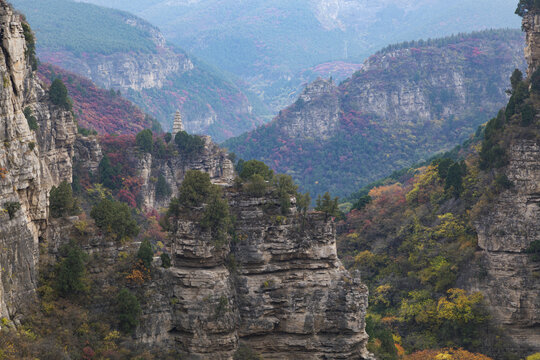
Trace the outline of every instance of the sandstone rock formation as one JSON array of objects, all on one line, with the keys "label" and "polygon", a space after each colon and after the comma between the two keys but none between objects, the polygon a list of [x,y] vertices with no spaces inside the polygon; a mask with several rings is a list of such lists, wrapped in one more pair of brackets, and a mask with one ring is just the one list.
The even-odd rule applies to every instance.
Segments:
[{"label": "sandstone rock formation", "polygon": [[[73,144],[75,139],[76,128],[71,113],[51,104],[46,91],[33,75],[26,54],[27,47],[21,23],[20,15],[14,13],[7,3],[2,0],[0,4],[0,32],[2,52],[0,54],[0,71],[3,77],[3,84],[0,94],[0,317],[15,318],[34,297],[37,279],[38,245],[47,228],[49,189],[63,180],[71,181],[72,171]],[[31,109],[40,129],[31,131],[22,110],[27,107]]]},{"label": "sandstone rock formation", "polygon": [[229,243],[221,244],[192,220],[193,215],[179,219],[171,239],[172,268],[161,271],[161,279],[152,288],[152,300],[146,304],[142,323],[136,335],[139,339],[150,344],[168,344],[185,352],[193,359],[230,359],[240,344],[247,344],[268,359],[371,359],[365,348],[367,341],[364,318],[367,305],[367,289],[358,278],[349,274],[342,266],[336,254],[335,229],[333,222],[320,213],[310,213],[305,220],[292,209],[292,214],[285,217],[279,215],[279,200],[269,194],[262,198],[254,198],[230,190],[228,194],[231,209],[236,217],[235,233],[237,239]]}]

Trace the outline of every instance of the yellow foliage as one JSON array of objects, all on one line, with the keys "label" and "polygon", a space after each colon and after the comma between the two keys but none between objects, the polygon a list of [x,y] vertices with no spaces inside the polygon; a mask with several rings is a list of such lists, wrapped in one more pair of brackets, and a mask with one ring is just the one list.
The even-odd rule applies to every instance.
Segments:
[{"label": "yellow foliage", "polygon": [[430,185],[435,184],[438,180],[438,172],[437,167],[433,165],[430,165],[425,168],[420,169],[420,173],[415,176],[413,188],[406,196],[406,199],[409,204],[415,204],[413,203],[421,204],[427,202],[429,199],[429,189]]},{"label": "yellow foliage", "polygon": [[448,289],[448,297],[444,297],[439,300],[437,308],[437,315],[439,319],[454,321],[460,323],[468,323],[474,321],[480,321],[484,320],[475,311],[475,307],[482,302],[483,298],[482,294],[478,292],[468,296],[464,289]]},{"label": "yellow foliage", "polygon": [[536,353],[534,354],[533,354],[529,356],[527,356],[526,360],[540,360],[540,353]]}]

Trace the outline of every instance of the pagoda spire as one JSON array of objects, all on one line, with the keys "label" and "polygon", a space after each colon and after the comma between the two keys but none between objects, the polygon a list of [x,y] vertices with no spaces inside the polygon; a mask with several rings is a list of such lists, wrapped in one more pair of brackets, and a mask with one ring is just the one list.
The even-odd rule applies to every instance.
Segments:
[{"label": "pagoda spire", "polygon": [[184,131],[184,130],[181,113],[178,109],[175,115],[173,126],[173,131],[172,133],[173,137],[179,132]]}]

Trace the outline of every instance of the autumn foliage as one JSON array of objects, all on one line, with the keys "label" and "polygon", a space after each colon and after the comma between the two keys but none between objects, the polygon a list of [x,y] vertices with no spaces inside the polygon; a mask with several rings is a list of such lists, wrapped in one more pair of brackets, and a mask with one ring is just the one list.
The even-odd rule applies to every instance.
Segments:
[{"label": "autumn foliage", "polygon": [[491,358],[481,354],[476,353],[472,353],[468,351],[461,349],[439,349],[437,350],[427,350],[416,352],[412,354],[404,356],[402,360],[492,360]]}]

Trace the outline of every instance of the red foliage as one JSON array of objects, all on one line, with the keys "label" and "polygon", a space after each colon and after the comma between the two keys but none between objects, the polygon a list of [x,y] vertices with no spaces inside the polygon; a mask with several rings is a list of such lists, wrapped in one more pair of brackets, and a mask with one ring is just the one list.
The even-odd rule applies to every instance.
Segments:
[{"label": "red foliage", "polygon": [[151,127],[150,121],[146,118],[144,113],[132,103],[115,93],[99,88],[89,80],[55,66],[47,64],[43,64],[38,67],[38,77],[49,86],[53,78],[60,77],[68,89],[69,95],[73,101],[73,110],[77,118],[79,124],[83,127],[95,130],[101,135],[108,134],[135,134],[144,129]]}]

